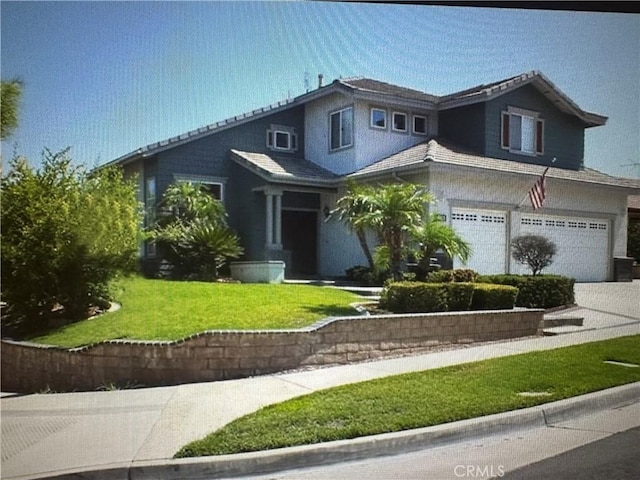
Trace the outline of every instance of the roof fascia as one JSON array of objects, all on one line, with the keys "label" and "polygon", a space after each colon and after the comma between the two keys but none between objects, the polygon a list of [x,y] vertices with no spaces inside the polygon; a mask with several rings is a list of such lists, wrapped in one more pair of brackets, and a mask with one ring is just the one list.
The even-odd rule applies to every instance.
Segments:
[{"label": "roof fascia", "polygon": [[510,84],[499,87],[494,87],[488,91],[482,91],[464,98],[445,100],[437,106],[439,110],[448,110],[454,108],[488,101],[527,85],[532,84],[550,101],[556,105],[560,103],[564,108],[568,110],[575,116],[581,120],[589,127],[604,125],[608,119],[608,117],[589,112],[584,111],[578,107],[575,103],[540,72],[536,72],[527,76],[527,78],[519,81],[510,81]]},{"label": "roof fascia", "polygon": [[[434,161],[431,157],[427,157],[426,164],[427,162],[429,170],[442,171],[477,171],[492,172],[512,177],[520,176],[518,177],[527,176],[534,180],[540,177],[541,172],[536,173],[532,172],[517,172],[488,167],[482,167],[471,165],[463,165],[450,163],[439,161]],[[549,171],[546,175],[546,178],[556,181],[571,183],[571,184],[580,183],[586,185],[596,185],[600,187],[618,191],[623,191],[640,193],[640,186],[636,187],[624,185],[617,185],[595,181],[575,179],[571,179],[555,176],[553,171]],[[616,177],[612,177],[614,180]]]},{"label": "roof fascia", "polygon": [[296,177],[277,175],[272,174],[257,166],[249,162],[240,155],[232,151],[231,154],[231,159],[239,165],[245,168],[252,173],[256,174],[261,178],[272,183],[285,184],[289,184],[322,188],[335,188],[341,178],[331,179],[308,179],[300,177]]}]

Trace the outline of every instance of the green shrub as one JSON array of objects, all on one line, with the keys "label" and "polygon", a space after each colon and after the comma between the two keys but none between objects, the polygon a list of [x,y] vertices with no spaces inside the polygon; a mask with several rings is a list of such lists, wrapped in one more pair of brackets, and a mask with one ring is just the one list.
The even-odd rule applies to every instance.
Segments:
[{"label": "green shrub", "polygon": [[515,275],[503,274],[501,275],[484,275],[479,277],[480,282],[505,285],[510,285],[518,288],[519,291],[515,306],[530,308],[551,308],[575,303],[574,289],[575,279],[556,275],[539,275],[535,276],[527,275]]},{"label": "green shrub", "polygon": [[543,236],[535,235],[524,235],[513,238],[511,245],[511,255],[517,262],[529,267],[534,276],[538,275],[547,266],[553,263],[553,258],[557,251],[557,247],[555,243]]},{"label": "green shrub", "polygon": [[443,270],[431,272],[427,277],[427,282],[432,283],[463,282],[473,282],[477,281],[478,275],[474,270],[468,269],[456,269],[452,270]]},{"label": "green shrub", "polygon": [[512,286],[495,284],[473,283],[473,295],[471,305],[471,310],[486,310],[513,309],[516,303],[516,298],[518,294],[518,289]]},{"label": "green shrub", "polygon": [[460,282],[458,283],[448,283],[444,284],[447,291],[447,303],[449,311],[466,311],[470,309],[474,290],[474,284],[469,282],[465,283]]},{"label": "green shrub", "polygon": [[36,330],[45,325],[55,309],[63,306],[65,319],[78,319],[86,316],[91,305],[104,306],[109,297],[109,282],[119,275],[135,271],[139,239],[140,210],[136,197],[135,181],[124,181],[121,169],[114,167],[104,168],[89,174],[80,167],[75,167],[65,151],[55,154],[45,152],[41,169],[34,172],[25,159],[17,158],[12,160],[9,172],[2,180],[2,296],[8,305],[10,318],[29,331]]},{"label": "green shrub", "polygon": [[392,282],[386,285],[381,295],[380,306],[387,310],[397,313],[436,312],[445,311],[465,311],[470,309],[474,288],[472,283],[439,283],[405,282]]},{"label": "green shrub", "polygon": [[380,302],[381,308],[388,310],[394,313],[403,313],[436,312],[447,311],[447,294],[448,290],[444,284],[431,284],[419,282],[395,282],[387,284],[382,292]]},{"label": "green shrub", "polygon": [[369,268],[369,267],[358,265],[345,270],[347,280],[361,283],[368,286],[378,286],[383,285],[390,275],[388,271],[383,271]]}]

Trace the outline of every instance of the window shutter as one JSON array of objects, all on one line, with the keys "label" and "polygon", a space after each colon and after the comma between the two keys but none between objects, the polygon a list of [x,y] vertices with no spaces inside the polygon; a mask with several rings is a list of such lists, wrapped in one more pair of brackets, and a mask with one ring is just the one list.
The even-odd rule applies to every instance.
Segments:
[{"label": "window shutter", "polygon": [[510,137],[509,125],[510,117],[508,113],[502,112],[501,139],[501,144],[502,148],[508,149],[510,145],[509,141]]},{"label": "window shutter", "polygon": [[544,144],[543,140],[544,130],[543,120],[537,120],[536,125],[536,153],[539,154],[543,154],[544,150]]}]

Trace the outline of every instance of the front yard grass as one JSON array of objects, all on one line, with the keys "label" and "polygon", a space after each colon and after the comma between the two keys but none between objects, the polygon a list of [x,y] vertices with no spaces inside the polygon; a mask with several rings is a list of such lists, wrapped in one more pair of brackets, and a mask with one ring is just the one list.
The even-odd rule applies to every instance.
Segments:
[{"label": "front yard grass", "polygon": [[[175,457],[187,457],[238,453],[317,443],[424,427],[528,407],[600,390],[623,384],[640,381],[640,369],[604,363],[609,360],[640,365],[640,335],[632,336],[545,351],[529,353],[390,377],[328,389],[270,406],[232,422],[201,440],[188,444],[177,453]],[[521,396],[520,392],[537,392],[546,394],[538,396]]]},{"label": "front yard grass", "polygon": [[147,279],[137,277],[121,280],[115,300],[122,305],[120,310],[59,328],[45,335],[29,339],[37,343],[67,347],[74,347],[112,339],[159,340],[177,340],[206,330],[289,329],[304,327],[324,317],[354,315],[358,313],[349,305],[359,299],[356,295],[337,289],[307,285],[210,283],[204,282],[179,282]]}]

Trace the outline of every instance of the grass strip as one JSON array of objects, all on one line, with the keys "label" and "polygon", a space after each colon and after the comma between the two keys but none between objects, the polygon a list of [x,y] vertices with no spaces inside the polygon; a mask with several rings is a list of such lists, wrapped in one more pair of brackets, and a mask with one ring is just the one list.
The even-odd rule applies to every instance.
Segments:
[{"label": "grass strip", "polygon": [[203,331],[216,329],[227,330],[293,329],[307,326],[325,317],[353,315],[358,314],[349,304],[359,300],[356,295],[341,290],[308,285],[272,284],[246,284],[166,281],[135,277],[122,280],[117,289],[116,301],[121,304],[121,310],[58,328],[48,333],[31,338],[33,342],[66,347],[74,347],[114,339],[163,340],[178,340]]},{"label": "grass strip", "polygon": [[[175,456],[184,457],[240,453],[324,442],[424,427],[529,407],[596,391],[640,380],[640,369],[604,363],[608,360],[640,365],[640,335],[544,351],[528,353],[389,377],[327,389],[269,406],[234,421],[204,438],[184,446]],[[548,392],[546,396],[521,396],[520,392]]]}]

